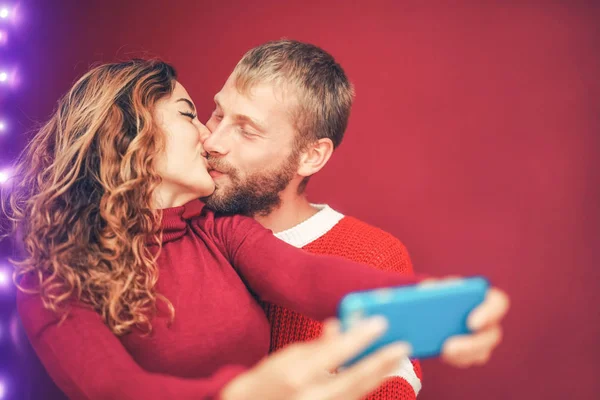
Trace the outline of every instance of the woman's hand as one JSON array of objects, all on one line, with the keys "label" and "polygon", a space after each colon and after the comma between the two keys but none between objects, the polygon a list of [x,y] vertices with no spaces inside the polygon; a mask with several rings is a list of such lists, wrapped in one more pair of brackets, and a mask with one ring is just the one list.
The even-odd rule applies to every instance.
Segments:
[{"label": "woman's hand", "polygon": [[284,400],[360,399],[378,387],[387,376],[396,370],[401,359],[409,355],[410,349],[406,344],[396,344],[388,346],[334,375],[326,372],[335,370],[361,351],[382,335],[388,326],[383,318],[372,318],[344,333],[340,332],[339,322],[335,319],[325,322],[322,338],[309,342],[293,344],[266,358],[249,371],[233,379],[221,392],[221,399],[226,400],[258,399],[265,400],[286,399]]}]

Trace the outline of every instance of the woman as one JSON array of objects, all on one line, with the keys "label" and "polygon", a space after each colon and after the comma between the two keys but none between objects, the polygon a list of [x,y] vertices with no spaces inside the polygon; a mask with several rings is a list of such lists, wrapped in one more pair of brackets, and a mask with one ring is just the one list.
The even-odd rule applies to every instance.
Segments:
[{"label": "woman", "polygon": [[192,101],[169,65],[158,61],[133,61],[96,67],[79,80],[59,104],[55,114],[30,142],[18,165],[14,187],[10,197],[10,217],[22,235],[27,257],[17,263],[15,278],[19,286],[18,309],[30,341],[52,378],[69,397],[98,399],[233,398],[358,398],[374,388],[408,351],[402,345],[387,349],[331,379],[321,371],[334,369],[382,333],[385,324],[378,320],[341,337],[334,323],[329,323],[320,343],[298,345],[262,361],[269,348],[269,325],[255,298],[289,307],[320,320],[334,315],[338,300],[349,291],[411,282],[405,277],[384,273],[340,259],[313,256],[284,244],[252,219],[239,216],[218,216],[194,199],[209,195],[215,186],[207,171],[199,136],[206,128],[198,121]]}]

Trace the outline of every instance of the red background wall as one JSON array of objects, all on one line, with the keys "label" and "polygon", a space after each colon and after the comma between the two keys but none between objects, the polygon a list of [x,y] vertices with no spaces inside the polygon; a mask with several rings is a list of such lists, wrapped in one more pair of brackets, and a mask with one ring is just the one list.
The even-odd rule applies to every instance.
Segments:
[{"label": "red background wall", "polygon": [[[511,295],[513,307],[506,321],[505,341],[487,367],[459,371],[434,361],[426,361],[423,399],[589,399],[599,396],[600,348],[598,247],[600,243],[599,181],[600,123],[600,7],[594,1],[520,5],[509,2],[464,2],[454,6],[414,1],[309,1],[293,2],[269,1],[49,1],[24,2],[18,61],[21,65],[22,85],[2,107],[18,117],[18,131],[25,132],[49,115],[57,99],[91,63],[144,54],[160,56],[178,67],[181,80],[194,99],[204,120],[212,110],[212,98],[241,56],[249,48],[269,40],[286,37],[315,43],[335,55],[355,84],[357,96],[345,141],[328,166],[309,185],[310,200],[325,202],[393,233],[409,247],[417,271],[435,274],[485,274]],[[0,139],[0,145],[5,158],[15,155],[27,136],[21,133]]]}]

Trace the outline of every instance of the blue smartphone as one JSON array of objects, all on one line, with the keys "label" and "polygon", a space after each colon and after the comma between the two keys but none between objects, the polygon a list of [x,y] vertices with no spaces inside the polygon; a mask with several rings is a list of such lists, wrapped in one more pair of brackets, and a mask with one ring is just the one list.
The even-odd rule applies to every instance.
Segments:
[{"label": "blue smartphone", "polygon": [[388,321],[388,328],[384,335],[377,340],[360,354],[345,365],[349,365],[389,344],[400,341],[409,343],[412,347],[411,358],[423,359],[440,355],[444,341],[452,336],[466,334],[471,332],[467,326],[467,317],[473,309],[483,302],[489,286],[488,280],[482,277],[469,277],[471,278],[449,279],[413,285],[349,293],[340,301],[338,312],[343,331],[347,330],[360,320],[377,315],[385,317]]}]

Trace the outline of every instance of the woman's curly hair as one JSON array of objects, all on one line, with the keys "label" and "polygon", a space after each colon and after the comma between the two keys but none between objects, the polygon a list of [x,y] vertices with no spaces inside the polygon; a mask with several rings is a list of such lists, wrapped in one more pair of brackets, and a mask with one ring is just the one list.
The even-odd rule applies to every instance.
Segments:
[{"label": "woman's curly hair", "polygon": [[[153,110],[157,101],[172,94],[177,74],[172,66],[158,60],[133,60],[125,62],[101,65],[86,73],[59,102],[53,116],[35,135],[17,161],[12,185],[2,202],[4,212],[11,222],[10,233],[17,234],[24,248],[24,257],[15,262],[14,280],[21,291],[41,294],[45,307],[65,317],[73,298],[97,311],[114,334],[121,335],[128,332],[135,326],[151,330],[151,318],[155,312],[158,295],[154,289],[159,275],[156,263],[157,252],[149,251],[148,241],[160,244],[160,213],[152,210],[152,193],[161,181],[154,165],[158,155],[164,147],[163,136],[153,120]],[[20,285],[26,275],[33,285]],[[165,298],[172,316],[174,312],[172,305]]]}]

